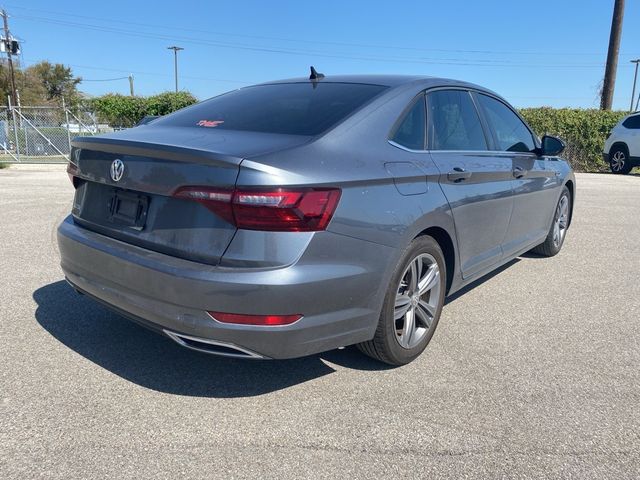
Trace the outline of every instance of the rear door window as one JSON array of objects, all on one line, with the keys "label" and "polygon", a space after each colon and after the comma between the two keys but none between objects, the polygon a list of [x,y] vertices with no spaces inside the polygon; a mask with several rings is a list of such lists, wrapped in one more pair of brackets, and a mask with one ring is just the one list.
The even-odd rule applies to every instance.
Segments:
[{"label": "rear door window", "polygon": [[425,146],[425,133],[426,129],[425,106],[424,98],[422,95],[414,103],[412,107],[408,110],[400,122],[391,139],[395,143],[412,150],[424,150]]},{"label": "rear door window", "polygon": [[482,94],[477,94],[477,98],[485,113],[488,121],[495,134],[498,150],[513,152],[531,152],[535,149],[535,145],[531,131],[527,127],[519,117],[508,107],[503,103],[496,99]]},{"label": "rear door window", "polygon": [[384,86],[367,84],[345,83],[303,82],[305,83],[272,84],[247,87],[218,96],[161,118],[153,122],[154,125],[197,127],[226,130],[235,130],[310,136],[322,133],[341,121],[388,88]]},{"label": "rear door window", "polygon": [[629,129],[640,129],[640,115],[635,115],[629,117],[622,123],[624,127],[628,128]]},{"label": "rear door window", "polygon": [[445,150],[470,151],[487,150],[487,143],[478,113],[468,91],[464,90],[438,90],[427,94],[428,103],[429,133],[428,138],[429,148],[433,150]]}]

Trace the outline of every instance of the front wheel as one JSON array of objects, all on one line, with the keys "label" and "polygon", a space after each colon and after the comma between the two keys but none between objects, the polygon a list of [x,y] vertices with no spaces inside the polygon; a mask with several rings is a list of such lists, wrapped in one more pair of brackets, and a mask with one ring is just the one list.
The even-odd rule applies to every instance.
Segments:
[{"label": "front wheel", "polygon": [[532,251],[541,255],[549,257],[556,255],[561,249],[565,239],[567,230],[570,222],[571,208],[571,196],[568,188],[564,186],[556,208],[552,225],[544,242],[533,249]]},{"label": "front wheel", "polygon": [[446,287],[446,265],[441,248],[433,238],[428,236],[422,236],[415,239],[406,250],[395,271],[388,288],[374,339],[357,345],[360,351],[378,360],[393,365],[403,365],[409,363],[422,353],[434,334],[443,306]]},{"label": "front wheel", "polygon": [[627,150],[624,146],[616,146],[612,148],[609,154],[609,160],[611,172],[615,174],[628,174],[632,170],[633,166],[629,158],[629,154]]}]

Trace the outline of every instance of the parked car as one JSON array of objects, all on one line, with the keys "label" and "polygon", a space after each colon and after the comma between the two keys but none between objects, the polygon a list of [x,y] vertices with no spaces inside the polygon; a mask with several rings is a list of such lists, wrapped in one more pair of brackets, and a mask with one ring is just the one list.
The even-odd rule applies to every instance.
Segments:
[{"label": "parked car", "polygon": [[605,142],[604,149],[603,158],[610,166],[612,173],[621,174],[628,174],[635,167],[640,165],[640,111],[623,118],[612,130],[609,136]]},{"label": "parked car", "polygon": [[63,123],[60,127],[67,129],[70,133],[74,133],[78,134],[87,133],[95,134],[98,133],[98,128],[94,125],[87,125],[75,123],[68,123],[70,124]]},{"label": "parked car", "polygon": [[125,316],[162,333],[186,347],[205,352],[244,358],[293,358],[354,344],[368,355],[395,366],[415,360],[431,340],[446,297],[530,249],[548,257],[559,253],[569,227],[575,193],[575,178],[567,162],[558,157],[564,146],[559,139],[547,136],[540,141],[514,109],[500,96],[480,86],[448,79],[401,76],[322,76],[313,72],[311,77],[279,81],[238,89],[126,131],[75,139],[68,171],[76,191],[72,212],[58,228],[61,266],[70,285]]}]

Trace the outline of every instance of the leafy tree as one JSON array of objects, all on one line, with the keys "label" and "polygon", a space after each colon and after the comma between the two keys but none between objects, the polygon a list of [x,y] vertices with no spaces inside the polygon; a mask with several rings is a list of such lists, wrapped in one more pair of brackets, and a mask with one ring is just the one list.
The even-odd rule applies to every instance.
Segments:
[{"label": "leafy tree", "polygon": [[81,77],[74,77],[70,67],[66,67],[62,64],[52,64],[47,61],[42,61],[37,64],[30,66],[25,70],[25,74],[33,73],[36,81],[42,85],[46,92],[47,100],[51,100],[64,98],[70,101],[74,101],[78,95],[77,86],[81,81]]},{"label": "leafy tree", "polygon": [[[46,61],[42,61],[25,69],[14,69],[16,85],[22,105],[56,105],[60,103],[62,98],[70,105],[77,103],[79,99],[79,93],[76,86],[82,79],[74,76],[70,68],[60,64],[52,64]],[[9,67],[5,65],[0,65],[0,96],[1,94],[0,104],[4,104],[11,93],[11,84]]]}]

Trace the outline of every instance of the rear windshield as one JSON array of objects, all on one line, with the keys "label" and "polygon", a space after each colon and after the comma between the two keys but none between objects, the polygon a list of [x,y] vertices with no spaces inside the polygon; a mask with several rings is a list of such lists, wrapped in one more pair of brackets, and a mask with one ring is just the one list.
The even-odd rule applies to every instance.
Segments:
[{"label": "rear windshield", "polygon": [[198,126],[205,128],[313,136],[325,131],[349,115],[388,87],[377,85],[346,83],[319,83],[307,83],[275,84],[249,87],[227,93],[176,112],[153,122],[154,125],[177,126]]}]

